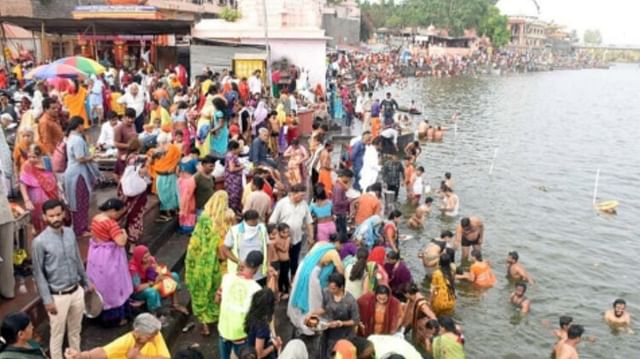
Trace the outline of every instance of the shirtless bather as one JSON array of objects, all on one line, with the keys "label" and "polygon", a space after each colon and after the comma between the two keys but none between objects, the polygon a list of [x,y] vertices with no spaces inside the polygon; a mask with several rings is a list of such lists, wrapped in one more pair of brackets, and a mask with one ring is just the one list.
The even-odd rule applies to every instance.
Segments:
[{"label": "shirtless bather", "polygon": [[612,327],[617,328],[626,329],[630,331],[631,316],[626,310],[626,301],[622,299],[616,299],[613,303],[613,308],[606,311],[604,317],[605,321]]},{"label": "shirtless bather", "polygon": [[433,201],[433,197],[426,197],[424,204],[420,205],[416,210],[412,217],[407,221],[408,226],[412,229],[418,229],[423,227],[425,218],[429,216],[431,212],[431,209]]},{"label": "shirtless bather", "polygon": [[569,327],[566,340],[561,341],[557,343],[554,349],[555,359],[578,359],[579,357],[577,350],[577,345],[580,343],[582,334],[584,333],[584,328],[580,325],[576,325],[574,324]]},{"label": "shirtless bather", "polygon": [[429,126],[429,121],[426,119],[419,123],[418,128],[418,138],[420,139],[424,139],[427,137],[427,133]]},{"label": "shirtless bather", "polygon": [[427,142],[428,141],[433,141],[434,139],[435,129],[430,125],[427,130],[426,133]]},{"label": "shirtless bather", "polygon": [[527,285],[522,282],[516,284],[515,291],[511,293],[510,298],[510,303],[520,308],[521,314],[528,314],[530,307],[530,301],[525,295],[527,289]]},{"label": "shirtless bather", "polygon": [[450,231],[446,230],[441,232],[441,235],[439,239],[432,239],[418,256],[422,260],[423,264],[427,271],[434,270],[439,267],[439,261],[440,255],[444,252],[447,245],[452,239],[453,235]]},{"label": "shirtless bather", "polygon": [[433,134],[433,141],[437,142],[441,142],[443,139],[444,133],[444,129],[440,126],[438,126],[435,130]]},{"label": "shirtless bather", "polygon": [[523,266],[518,262],[519,258],[519,254],[515,251],[508,252],[507,261],[507,278],[519,281],[524,281],[533,284],[533,279],[527,272]]},{"label": "shirtless bather", "polygon": [[475,249],[480,250],[484,240],[484,224],[480,218],[471,216],[473,217],[466,217],[461,219],[460,224],[457,225],[456,230],[456,237],[455,239],[456,247],[462,247],[461,259],[463,263],[468,258],[471,245]]}]

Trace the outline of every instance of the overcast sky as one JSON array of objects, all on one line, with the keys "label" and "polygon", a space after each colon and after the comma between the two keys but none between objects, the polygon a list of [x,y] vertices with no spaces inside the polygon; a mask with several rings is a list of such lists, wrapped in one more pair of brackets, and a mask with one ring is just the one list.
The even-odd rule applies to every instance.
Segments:
[{"label": "overcast sky", "polygon": [[[638,19],[640,15],[640,0],[537,0],[541,10],[541,17],[545,20],[553,20],[557,23],[566,25],[571,29],[577,29],[581,39],[585,29],[600,29],[605,43],[624,45],[640,45],[640,30]],[[526,7],[530,0],[500,0],[516,7]]]}]

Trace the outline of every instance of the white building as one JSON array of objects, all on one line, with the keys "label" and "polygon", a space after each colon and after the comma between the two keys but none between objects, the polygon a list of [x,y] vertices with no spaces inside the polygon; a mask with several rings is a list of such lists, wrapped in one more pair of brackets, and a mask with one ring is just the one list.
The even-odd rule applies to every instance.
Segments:
[{"label": "white building", "polygon": [[[278,61],[285,58],[289,63],[309,71],[309,81],[312,88],[317,84],[325,85],[326,60],[326,45],[328,38],[321,27],[322,21],[322,13],[325,0],[266,0],[266,7],[267,21],[272,61]],[[238,0],[238,9],[243,16],[235,22],[227,22],[221,19],[203,20],[196,24],[192,31],[192,36],[199,38],[258,45],[265,45],[264,9],[262,0]]]}]

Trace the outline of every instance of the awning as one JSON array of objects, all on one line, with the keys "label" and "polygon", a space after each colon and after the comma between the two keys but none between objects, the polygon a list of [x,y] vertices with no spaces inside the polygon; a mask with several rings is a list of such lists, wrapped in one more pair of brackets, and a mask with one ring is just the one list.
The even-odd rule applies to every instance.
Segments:
[{"label": "awning", "polygon": [[190,34],[192,22],[185,20],[164,19],[160,20],[126,19],[101,18],[91,19],[84,19],[40,18],[1,16],[0,22],[5,22],[22,27],[30,31],[40,32],[43,24],[45,33],[58,34],[64,34],[93,33],[95,28],[95,33],[102,35],[109,34],[144,35],[162,35],[166,34],[185,35]]}]

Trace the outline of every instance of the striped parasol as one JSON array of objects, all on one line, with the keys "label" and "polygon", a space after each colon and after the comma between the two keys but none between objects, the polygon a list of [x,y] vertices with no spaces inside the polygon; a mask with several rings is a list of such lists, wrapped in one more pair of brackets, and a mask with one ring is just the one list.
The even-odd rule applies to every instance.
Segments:
[{"label": "striped parasol", "polygon": [[80,56],[73,56],[59,59],[54,63],[61,64],[71,66],[80,70],[84,72],[89,75],[98,75],[103,73],[106,71],[105,67],[101,65],[97,62],[89,58],[84,57]]},{"label": "striped parasol", "polygon": [[41,80],[53,78],[57,77],[70,78],[83,78],[88,77],[86,73],[76,68],[67,65],[61,64],[53,63],[39,66],[29,71],[25,76],[26,79],[32,79]]}]

